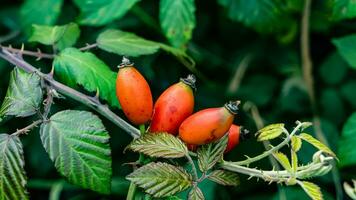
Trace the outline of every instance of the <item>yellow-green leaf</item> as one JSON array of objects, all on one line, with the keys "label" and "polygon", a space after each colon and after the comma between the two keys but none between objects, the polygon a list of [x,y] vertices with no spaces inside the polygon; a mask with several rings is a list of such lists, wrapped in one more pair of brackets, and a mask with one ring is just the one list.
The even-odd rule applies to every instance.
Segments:
[{"label": "yellow-green leaf", "polygon": [[302,182],[298,182],[298,183],[302,188],[309,196],[310,197],[314,200],[323,200],[322,194],[320,188],[315,184],[310,182],[304,181]]},{"label": "yellow-green leaf", "polygon": [[300,150],[302,143],[301,139],[300,138],[296,136],[292,136],[291,139],[291,146],[293,151],[298,152]]},{"label": "yellow-green leaf", "polygon": [[292,168],[293,172],[296,172],[297,171],[298,163],[298,158],[296,152],[292,150],[291,153]]},{"label": "yellow-green leaf", "polygon": [[272,124],[267,126],[263,128],[257,132],[258,138],[257,140],[260,141],[264,141],[273,139],[279,136],[283,133],[284,129],[284,125],[283,123],[279,123],[277,124]]},{"label": "yellow-green leaf", "polygon": [[283,167],[285,169],[290,172],[292,171],[292,168],[288,158],[286,155],[280,152],[277,152],[272,155],[276,158],[276,159]]},{"label": "yellow-green leaf", "polygon": [[303,133],[299,135],[300,138],[309,143],[318,149],[324,152],[329,154],[334,157],[336,157],[335,153],[328,147],[324,144],[320,142],[320,141],[316,139],[312,136],[308,134],[304,133]]}]

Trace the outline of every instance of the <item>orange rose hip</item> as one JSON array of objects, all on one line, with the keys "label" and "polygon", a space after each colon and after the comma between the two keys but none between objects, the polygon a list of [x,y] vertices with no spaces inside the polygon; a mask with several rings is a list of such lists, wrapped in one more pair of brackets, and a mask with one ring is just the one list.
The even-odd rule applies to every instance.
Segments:
[{"label": "orange rose hip", "polygon": [[186,118],[192,114],[194,107],[194,96],[195,84],[196,80],[194,76],[189,74],[187,78],[181,78],[179,82],[171,86],[164,91],[157,100],[154,106],[152,118],[149,130],[151,132],[167,132],[176,135],[181,124]]},{"label": "orange rose hip", "polygon": [[236,115],[238,110],[239,100],[238,101],[226,103],[224,107],[214,108],[210,108],[202,110],[192,115],[185,120],[184,120],[179,129],[179,135],[182,140],[188,144],[200,145],[209,143],[215,141],[219,139],[226,134],[232,124],[234,119],[234,115]]},{"label": "orange rose hip", "polygon": [[126,116],[133,124],[137,125],[144,124],[149,121],[152,115],[153,103],[151,91],[149,86],[147,82],[138,70],[132,65],[128,59],[124,57],[122,63],[119,67],[116,83],[116,94],[121,106],[123,111]]}]

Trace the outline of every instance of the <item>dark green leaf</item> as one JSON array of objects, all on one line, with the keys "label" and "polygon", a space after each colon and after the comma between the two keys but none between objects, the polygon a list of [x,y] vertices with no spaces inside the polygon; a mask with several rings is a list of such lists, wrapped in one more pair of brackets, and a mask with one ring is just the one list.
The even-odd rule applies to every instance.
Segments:
[{"label": "dark green leaf", "polygon": [[74,45],[77,40],[80,34],[80,30],[77,24],[73,23],[68,23],[70,24],[59,26],[55,26],[37,25],[33,25],[33,29],[31,37],[30,36],[29,41],[43,43],[41,44],[50,45],[55,45],[61,50],[65,48]]},{"label": "dark green leaf", "polygon": [[192,177],[183,169],[166,163],[162,163],[158,162],[159,163],[150,163],[136,170],[127,176],[127,179],[131,181],[135,184],[142,188],[148,193],[157,198],[162,197],[173,195],[188,188],[192,186]]},{"label": "dark green leaf", "polygon": [[181,140],[174,136],[168,133],[148,133],[150,134],[145,134],[139,138],[134,140],[127,148],[137,152],[143,153],[152,157],[175,158],[183,157],[188,154],[188,150],[186,146]]},{"label": "dark green leaf", "polygon": [[203,200],[205,199],[203,194],[199,187],[193,187],[189,193],[188,196],[188,200]]},{"label": "dark green leaf", "polygon": [[195,9],[194,0],[160,0],[160,23],[165,35],[173,46],[180,48],[184,48],[187,42],[191,39],[193,30],[195,26]]},{"label": "dark green leaf", "polygon": [[355,146],[356,142],[356,136],[355,138],[356,132],[356,113],[353,113],[348,119],[344,125],[343,128],[340,140],[339,139],[338,152],[338,156],[340,160],[339,164],[343,167],[345,166],[349,166],[356,165],[356,150]]},{"label": "dark green leaf", "polygon": [[69,182],[82,187],[106,194],[110,194],[112,172],[111,165],[111,152],[109,144],[109,136],[99,118],[91,113],[86,111],[81,111],[66,110],[57,113],[50,118],[48,122],[42,124],[40,131],[41,140],[46,150],[58,171],[69,180]]},{"label": "dark green leaf", "polygon": [[233,172],[229,171],[221,170],[215,170],[209,174],[208,179],[209,179],[219,184],[227,186],[235,186],[239,185],[239,178],[237,174]]},{"label": "dark green leaf", "polygon": [[97,39],[98,47],[106,51],[121,55],[130,56],[138,56],[143,55],[152,54],[158,51],[160,47],[160,44],[152,41],[147,40],[136,35],[132,33],[125,32],[118,30],[107,30],[99,35]]},{"label": "dark green leaf", "polygon": [[104,25],[122,17],[130,10],[132,6],[136,4],[140,0],[74,0],[74,3],[78,6],[81,11],[81,15],[79,17],[79,23],[87,25],[91,25],[95,26]]},{"label": "dark green leaf", "polygon": [[342,95],[346,100],[352,107],[354,109],[356,109],[356,100],[355,102],[356,96],[355,90],[356,88],[356,82],[355,80],[351,80],[341,86],[341,93]]},{"label": "dark green leaf", "polygon": [[89,52],[82,52],[77,49],[73,48],[68,48],[63,50],[59,55],[55,57],[54,64],[55,70],[55,74],[59,76],[63,82],[73,86],[76,83],[83,86],[87,90],[91,92],[95,92],[99,89],[99,94],[101,98],[107,100],[112,106],[119,107],[119,103],[116,96],[115,89],[116,75],[104,62],[99,59],[93,54]]},{"label": "dark green leaf", "polygon": [[21,23],[24,28],[30,28],[32,24],[48,25],[52,25],[56,22],[59,15],[61,11],[62,3],[63,5],[63,0],[26,0],[21,7],[20,11],[20,15]]},{"label": "dark green leaf", "polygon": [[325,88],[327,89],[322,90],[320,97],[320,104],[322,116],[327,119],[336,124],[339,124],[343,122],[345,117],[345,110],[344,103],[338,90],[329,88]]},{"label": "dark green leaf", "polygon": [[333,13],[332,18],[336,20],[350,19],[356,17],[356,2],[352,0],[332,0]]},{"label": "dark green leaf", "polygon": [[280,136],[283,133],[284,129],[284,124],[280,123],[278,124],[272,124],[267,126],[263,128],[257,132],[258,138],[257,140],[260,141],[264,141],[273,139]]},{"label": "dark green leaf", "polygon": [[5,134],[0,134],[0,180],[0,200],[24,200],[28,199],[27,192],[25,186],[27,182],[27,178],[24,169],[24,164],[23,150],[22,145],[20,139],[16,136]]},{"label": "dark green leaf", "polygon": [[241,22],[247,26],[251,27],[255,29],[260,32],[274,32],[279,31],[284,28],[288,26],[292,22],[288,16],[283,10],[283,6],[277,1],[271,0],[218,0],[219,4],[227,8],[228,16],[233,20]]},{"label": "dark green leaf", "polygon": [[198,161],[199,167],[202,172],[205,172],[212,168],[213,166],[223,158],[223,154],[227,145],[228,139],[228,134],[224,134],[226,135],[219,140],[215,142],[201,146],[198,150],[197,152],[198,156]]},{"label": "dark green leaf", "polygon": [[312,200],[323,200],[322,194],[320,188],[315,184],[310,182],[304,181],[302,182],[298,182],[299,184],[303,189],[309,196]]},{"label": "dark green leaf", "polygon": [[312,136],[308,134],[304,133],[301,133],[298,137],[314,146],[316,148],[322,151],[331,155],[332,156],[336,157],[335,153],[328,147],[324,144],[320,142],[320,141],[316,139]]},{"label": "dark green leaf", "polygon": [[332,54],[327,57],[320,67],[319,70],[320,75],[325,82],[329,84],[337,84],[341,82],[347,74],[348,65],[345,61],[340,55],[339,53],[335,52],[332,53]]},{"label": "dark green leaf", "polygon": [[342,37],[333,39],[332,41],[333,43],[336,47],[339,53],[345,60],[349,65],[351,67],[354,69],[356,69],[356,34],[351,34],[353,35],[349,35]]},{"label": "dark green leaf", "polygon": [[9,87],[7,91],[6,96],[2,105],[0,109],[0,118],[7,116],[26,117],[35,114],[41,103],[42,99],[42,91],[40,83],[40,77],[35,74],[30,74],[16,67],[11,73]]}]

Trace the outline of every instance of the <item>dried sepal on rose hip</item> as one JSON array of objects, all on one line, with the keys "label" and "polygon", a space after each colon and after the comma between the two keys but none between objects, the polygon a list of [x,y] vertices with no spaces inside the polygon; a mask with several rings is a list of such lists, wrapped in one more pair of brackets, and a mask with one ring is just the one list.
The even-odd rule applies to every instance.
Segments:
[{"label": "dried sepal on rose hip", "polygon": [[199,145],[206,144],[217,140],[221,138],[229,129],[233,122],[234,117],[237,113],[240,101],[232,101],[224,105],[226,106],[215,108],[210,108],[202,110],[192,115],[185,120],[184,120],[179,129],[179,136],[184,142],[188,144]]},{"label": "dried sepal on rose hip", "polygon": [[127,58],[123,57],[122,63],[119,66],[119,70],[117,75],[116,86],[116,94],[119,101],[122,109],[125,115],[133,124],[138,125],[144,124],[148,122],[152,116],[153,104],[152,96],[150,88],[146,80],[142,75]]},{"label": "dried sepal on rose hip", "polygon": [[183,121],[193,113],[194,105],[194,90],[196,90],[195,82],[196,82],[194,75],[188,75],[188,78],[181,78],[179,82],[174,84],[165,90],[159,97],[155,103],[152,116],[149,132],[166,132],[175,135],[179,132],[178,131],[179,127]]}]

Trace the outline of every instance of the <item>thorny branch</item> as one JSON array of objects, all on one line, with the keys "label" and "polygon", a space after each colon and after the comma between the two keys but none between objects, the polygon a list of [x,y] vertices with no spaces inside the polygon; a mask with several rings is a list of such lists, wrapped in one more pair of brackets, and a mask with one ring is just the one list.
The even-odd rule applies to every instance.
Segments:
[{"label": "thorny branch", "polygon": [[25,61],[19,56],[10,52],[6,49],[0,47],[0,57],[1,57],[11,63],[24,70],[29,73],[36,73],[40,77],[46,81],[50,86],[58,92],[62,94],[75,100],[80,102],[96,111],[121,128],[131,135],[132,137],[136,138],[140,136],[139,130],[132,126],[110,110],[107,105],[101,104],[99,100],[95,97],[91,97],[86,95],[71,88],[53,79],[52,75],[42,73],[37,69],[33,66]]}]

